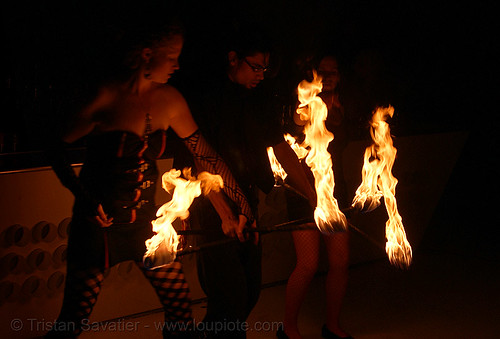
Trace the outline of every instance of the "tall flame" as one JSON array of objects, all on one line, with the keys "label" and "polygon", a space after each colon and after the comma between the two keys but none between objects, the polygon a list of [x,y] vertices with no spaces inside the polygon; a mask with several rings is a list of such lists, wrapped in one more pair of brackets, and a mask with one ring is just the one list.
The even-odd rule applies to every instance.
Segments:
[{"label": "tall flame", "polygon": [[345,216],[340,210],[337,202],[334,196],[334,177],[331,156],[327,149],[328,145],[334,138],[333,134],[326,129],[325,122],[328,112],[326,105],[318,95],[322,89],[321,77],[320,79],[314,71],[314,77],[312,82],[302,81],[298,87],[298,98],[300,102],[297,112],[301,117],[301,119],[307,122],[304,128],[305,138],[303,147],[309,147],[310,149],[305,160],[307,165],[310,167],[315,179],[315,185],[317,196],[317,205],[314,214],[315,221],[317,226],[321,232],[327,233],[335,231],[345,231],[347,228],[347,221]]},{"label": "tall flame", "polygon": [[162,187],[168,192],[173,192],[172,199],[160,207],[156,213],[157,219],[152,221],[153,230],[156,234],[145,242],[147,250],[143,258],[144,265],[148,268],[153,268],[169,264],[175,260],[179,242],[179,238],[172,224],[177,218],[184,220],[189,216],[189,208],[195,198],[201,195],[202,191],[206,195],[212,190],[218,191],[223,185],[222,179],[219,175],[215,175],[205,172],[200,173],[197,179],[191,176],[191,169],[184,169],[183,173],[187,180],[181,177],[181,171],[173,169],[168,172],[164,173],[162,177]]},{"label": "tall flame", "polygon": [[358,188],[352,204],[353,207],[370,211],[379,206],[381,197],[384,196],[384,201],[388,215],[388,220],[386,223],[386,252],[392,264],[402,267],[408,267],[412,259],[412,248],[407,240],[402,220],[397,208],[397,202],[395,196],[395,189],[398,181],[392,174],[392,169],[395,159],[397,150],[393,145],[389,126],[385,120],[388,116],[392,117],[394,113],[394,108],[390,106],[386,108],[377,108],[373,115],[370,123],[371,127],[370,131],[373,141],[372,145],[366,148],[364,156],[364,163],[362,171],[362,183]]}]

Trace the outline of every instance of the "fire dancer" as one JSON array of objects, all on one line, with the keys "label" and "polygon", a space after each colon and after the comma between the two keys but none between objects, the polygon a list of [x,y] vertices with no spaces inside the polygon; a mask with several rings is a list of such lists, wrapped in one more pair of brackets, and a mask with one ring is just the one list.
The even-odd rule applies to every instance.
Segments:
[{"label": "fire dancer", "polygon": [[[202,132],[226,162],[249,200],[255,215],[258,202],[258,188],[267,194],[274,186],[274,179],[267,156],[267,147],[272,146],[280,162],[297,188],[310,198],[311,204],[316,204],[314,189],[310,186],[295,154],[284,140],[279,120],[281,109],[274,105],[275,99],[263,89],[261,84],[270,65],[270,48],[265,39],[255,31],[251,33],[242,33],[227,52],[227,70],[221,83],[213,86],[199,103],[193,103],[193,112]],[[258,300],[261,286],[261,247],[256,239],[245,241],[242,230],[233,230],[221,229],[221,221],[209,201],[200,196],[193,203],[190,210],[190,222],[193,227],[213,232],[199,239],[203,243],[219,240],[227,236],[238,237],[241,241],[204,251],[198,254],[198,270],[200,283],[208,298],[207,312],[204,320],[208,325],[212,323],[240,323],[245,321]],[[214,334],[214,336],[226,338],[245,338],[245,332],[237,330]],[[183,166],[178,159],[175,163]]]},{"label": "fire dancer", "polygon": [[[144,268],[142,258],[146,250],[145,241],[153,235],[151,222],[155,217],[156,208],[154,198],[158,174],[156,161],[165,151],[167,129],[172,128],[205,170],[222,175],[227,194],[236,206],[236,213],[249,220],[253,218],[249,205],[224,163],[203,139],[183,97],[177,90],[166,84],[174,72],[179,69],[178,59],[183,46],[183,30],[179,24],[165,25],[165,13],[158,13],[162,17],[146,16],[147,22],[145,26],[122,36],[132,39],[124,61],[125,68],[102,84],[94,99],[85,105],[62,138],[69,144],[87,135],[87,156],[78,178],[64,157],[61,148],[55,148],[50,152],[54,170],[61,181],[75,196],[72,222],[68,241],[67,274],[63,305],[57,322],[68,325],[53,327],[69,329],[64,333],[52,330],[47,337],[75,337],[81,333],[83,323],[89,317],[98,297],[106,269],[124,260],[133,260],[153,286],[165,310],[165,320],[171,328],[165,327],[163,333],[167,338],[193,337],[196,332],[183,330],[191,324],[190,292],[180,262],[176,261],[169,265],[150,270]],[[233,216],[223,215],[224,220]]]},{"label": "fire dancer", "polygon": [[[339,316],[343,297],[347,288],[349,251],[348,242],[349,232],[338,232],[322,236],[319,231],[292,231],[297,260],[296,266],[287,283],[284,328],[277,333],[279,338],[301,338],[297,324],[300,307],[305,297],[308,287],[318,268],[320,249],[320,237],[325,241],[328,257],[329,268],[326,281],[327,320],[322,329],[322,336],[326,338],[351,338],[342,329],[339,324]],[[335,177],[335,196],[341,209],[349,206],[343,174],[342,153],[347,143],[347,136],[346,120],[343,107],[339,99],[339,88],[340,76],[338,62],[335,56],[326,54],[314,67],[322,78],[323,87],[320,96],[327,106],[328,110],[328,115],[325,123],[328,130],[334,134],[334,139],[329,145],[328,150],[332,157],[332,165]],[[290,219],[294,220],[313,215],[313,210],[307,209],[308,204],[300,197],[292,192],[287,192],[287,205]],[[294,121],[297,126],[303,126],[307,122],[301,120],[299,114],[294,114]]]}]

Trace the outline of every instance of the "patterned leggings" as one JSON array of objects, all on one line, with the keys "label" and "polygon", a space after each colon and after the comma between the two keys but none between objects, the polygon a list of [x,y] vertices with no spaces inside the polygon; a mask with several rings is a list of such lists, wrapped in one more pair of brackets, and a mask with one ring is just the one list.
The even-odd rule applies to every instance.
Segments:
[{"label": "patterned leggings", "polygon": [[[104,270],[99,268],[90,268],[84,269],[68,263],[68,267],[63,304],[56,326],[48,333],[47,338],[73,338],[79,335],[86,324],[99,295],[104,277]],[[136,263],[155,290],[163,306],[165,313],[165,322],[170,324],[177,323],[188,324],[192,322],[190,291],[183,272],[181,263],[176,261],[169,265],[150,270],[145,269],[142,263]]]}]

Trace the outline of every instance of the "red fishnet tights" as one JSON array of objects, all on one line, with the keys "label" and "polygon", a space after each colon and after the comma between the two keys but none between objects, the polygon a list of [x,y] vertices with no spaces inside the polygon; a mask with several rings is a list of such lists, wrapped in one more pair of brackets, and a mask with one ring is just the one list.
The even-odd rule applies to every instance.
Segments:
[{"label": "red fishnet tights", "polygon": [[320,238],[324,239],[326,246],[328,258],[329,268],[326,280],[327,317],[326,324],[329,330],[340,335],[345,335],[339,325],[339,316],[343,298],[347,287],[348,275],[349,247],[348,249],[348,232],[341,232],[330,235],[322,235],[317,231],[296,231],[292,233],[296,252],[297,260],[296,267],[289,278],[286,289],[284,328],[286,333],[291,339],[300,338],[297,324],[299,312],[309,286],[318,268],[320,249]]}]

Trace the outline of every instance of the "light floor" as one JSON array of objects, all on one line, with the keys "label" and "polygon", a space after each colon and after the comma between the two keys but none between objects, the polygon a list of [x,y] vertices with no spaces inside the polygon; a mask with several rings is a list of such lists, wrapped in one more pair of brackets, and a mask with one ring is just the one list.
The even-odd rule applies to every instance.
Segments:
[{"label": "light floor", "polygon": [[[416,254],[412,265],[409,270],[403,271],[393,267],[385,260],[379,260],[369,263],[364,263],[350,268],[350,281],[342,315],[342,322],[344,329],[357,339],[388,338],[500,338],[500,271],[498,261],[476,258],[468,258],[458,255],[427,252]],[[260,299],[248,321],[251,329],[248,333],[248,339],[275,338],[275,331],[266,331],[282,320],[285,284],[263,287]],[[305,339],[321,338],[320,329],[324,321],[325,306],[324,291],[324,275],[318,275],[311,284],[307,298],[301,311],[300,328]],[[162,320],[162,313],[154,312],[125,320],[138,324],[133,331],[116,331],[100,332],[82,336],[96,338],[161,338],[160,332],[155,330],[154,324]],[[204,302],[194,305],[195,317],[201,319],[204,313]]]}]

